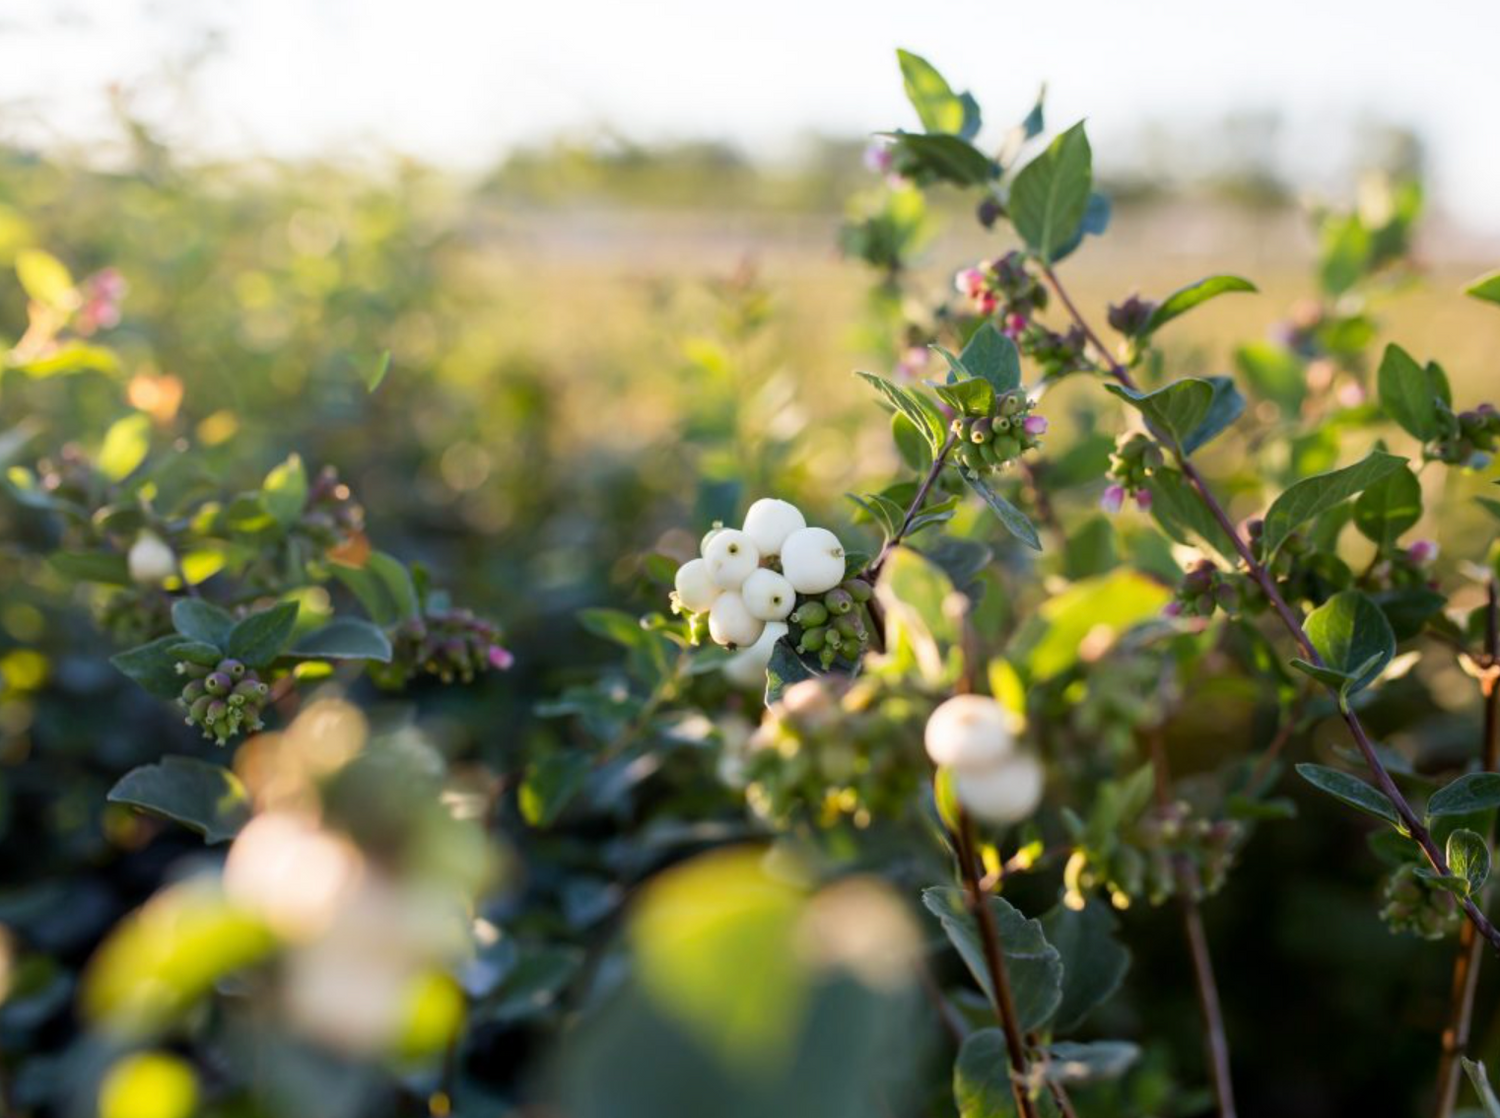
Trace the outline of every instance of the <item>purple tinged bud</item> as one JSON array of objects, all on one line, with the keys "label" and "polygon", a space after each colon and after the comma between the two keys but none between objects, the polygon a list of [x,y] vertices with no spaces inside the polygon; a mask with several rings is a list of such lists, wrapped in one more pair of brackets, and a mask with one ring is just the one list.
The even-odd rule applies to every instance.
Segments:
[{"label": "purple tinged bud", "polygon": [[1028,435],[1039,436],[1047,432],[1049,425],[1047,418],[1039,415],[1028,415],[1023,423],[1023,429]]},{"label": "purple tinged bud", "polygon": [[1135,494],[1135,499],[1138,507],[1143,511],[1147,511],[1151,508],[1152,502],[1152,497],[1150,492],[1145,489],[1140,489]]},{"label": "purple tinged bud", "polygon": [[1421,539],[1413,543],[1407,550],[1407,555],[1410,561],[1417,565],[1425,565],[1435,560],[1439,553],[1439,546],[1435,541],[1428,539]]},{"label": "purple tinged bud", "polygon": [[501,671],[509,670],[514,665],[514,656],[510,651],[497,644],[491,644],[487,650],[486,657],[490,666]]},{"label": "purple tinged bud", "polygon": [[1112,514],[1117,513],[1121,510],[1125,497],[1125,491],[1123,485],[1113,484],[1106,488],[1101,498],[1100,506],[1103,511]]},{"label": "purple tinged bud", "polygon": [[1182,601],[1174,600],[1169,602],[1164,606],[1162,611],[1163,615],[1174,618],[1181,615],[1183,608]]}]

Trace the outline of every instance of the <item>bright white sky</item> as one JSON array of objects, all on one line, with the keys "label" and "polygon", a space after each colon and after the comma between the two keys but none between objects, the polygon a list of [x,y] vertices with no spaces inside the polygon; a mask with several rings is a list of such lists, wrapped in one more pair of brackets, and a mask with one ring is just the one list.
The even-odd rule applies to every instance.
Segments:
[{"label": "bright white sky", "polygon": [[898,44],[925,54],[960,88],[971,88],[999,125],[1024,111],[1041,80],[1050,83],[1049,118],[1053,126],[1087,115],[1101,162],[1126,159],[1145,119],[1201,127],[1234,110],[1274,110],[1285,119],[1286,154],[1296,173],[1315,184],[1327,179],[1356,120],[1374,117],[1414,126],[1429,144],[1434,200],[1461,219],[1491,233],[1500,229],[1500,4],[1493,0],[1442,0],[1423,6],[1392,0],[752,0],[115,0],[0,0],[0,130],[12,134],[88,137],[102,127],[105,82],[157,75],[210,29],[222,34],[222,48],[195,74],[190,105],[155,102],[177,136],[213,150],[304,154],[332,149],[397,149],[441,161],[483,166],[516,142],[610,126],[634,138],[717,136],[777,155],[808,131],[853,135],[910,122],[892,57]]}]

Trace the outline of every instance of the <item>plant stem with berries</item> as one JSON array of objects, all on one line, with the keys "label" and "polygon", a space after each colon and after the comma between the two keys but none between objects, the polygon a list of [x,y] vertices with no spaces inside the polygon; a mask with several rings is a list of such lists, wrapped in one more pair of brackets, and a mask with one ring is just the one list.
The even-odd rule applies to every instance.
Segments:
[{"label": "plant stem with berries", "polygon": [[873,582],[890,552],[900,544],[921,510],[933,486],[942,472],[957,442],[958,435],[951,431],[934,456],[932,463],[920,484],[897,532],[886,541],[876,558],[866,570],[866,580]]},{"label": "plant stem with berries", "polygon": [[[1322,668],[1323,659],[1306,633],[1299,617],[1282,595],[1269,571],[1255,558],[1249,546],[1194,464],[1165,440],[1157,439],[1174,452],[1178,465],[1208,511],[1230,539],[1242,561],[1309,662]],[[1434,870],[1443,877],[1452,876],[1443,853],[1391,777],[1357,715],[1343,702],[1339,710],[1380,792],[1391,802],[1405,830],[1418,844]],[[1139,390],[1127,367],[1114,358],[1073,302],[1052,267],[1043,264],[1043,273],[1074,321],[1105,362],[1105,370],[1121,385],[1133,391]],[[1500,931],[1470,898],[1463,897],[1459,901],[1470,922],[1490,944],[1500,951]]]}]

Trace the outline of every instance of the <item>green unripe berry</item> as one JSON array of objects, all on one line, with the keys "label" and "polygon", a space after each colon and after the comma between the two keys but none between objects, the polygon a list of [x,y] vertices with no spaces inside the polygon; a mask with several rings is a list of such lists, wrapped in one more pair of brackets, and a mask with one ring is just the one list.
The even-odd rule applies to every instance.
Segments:
[{"label": "green unripe berry", "polygon": [[222,696],[228,694],[234,683],[226,673],[214,672],[205,677],[204,687],[210,696]]},{"label": "green unripe berry", "polygon": [[829,615],[827,607],[820,601],[810,600],[799,606],[793,613],[790,619],[805,628],[809,628],[823,625],[827,620]]},{"label": "green unripe berry", "polygon": [[188,724],[200,723],[207,718],[209,709],[214,700],[210,696],[204,695],[193,701],[190,706]]},{"label": "green unripe berry", "polygon": [[188,661],[180,661],[175,666],[177,673],[186,676],[191,679],[202,679],[209,675],[212,670],[210,666],[195,663]]},{"label": "green unripe berry", "polygon": [[234,687],[234,694],[253,700],[262,700],[268,695],[269,687],[263,682],[257,679],[244,679]]},{"label": "green unripe berry", "polygon": [[988,418],[981,418],[974,422],[969,433],[970,441],[977,444],[987,443],[992,434],[992,420]]},{"label": "green unripe berry", "polygon": [[827,637],[827,629],[822,627],[815,627],[806,630],[802,635],[798,650],[802,652],[817,652],[823,648]]},{"label": "green unripe berry", "polygon": [[822,600],[832,614],[841,616],[850,613],[854,607],[855,601],[849,592],[840,587],[829,591]]},{"label": "green unripe berry", "polygon": [[858,603],[864,603],[870,601],[873,595],[873,588],[865,579],[856,578],[847,580],[840,587],[845,591]]},{"label": "green unripe berry", "polygon": [[1002,464],[1018,457],[1021,452],[1020,442],[1013,435],[1004,435],[996,439],[993,445],[997,456]]},{"label": "green unripe berry", "polygon": [[220,660],[216,667],[216,671],[228,675],[232,679],[237,681],[243,678],[247,668],[241,661],[231,658]]},{"label": "green unripe berry", "polygon": [[204,683],[200,680],[192,680],[184,686],[181,697],[185,704],[190,705],[206,694]]}]

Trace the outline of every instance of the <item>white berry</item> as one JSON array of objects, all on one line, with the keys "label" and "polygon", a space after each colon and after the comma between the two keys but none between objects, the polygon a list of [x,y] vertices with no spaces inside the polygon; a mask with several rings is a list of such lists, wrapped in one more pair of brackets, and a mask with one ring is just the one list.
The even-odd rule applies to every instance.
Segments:
[{"label": "white berry", "polygon": [[931,715],[925,728],[925,745],[930,758],[937,764],[949,766],[961,772],[992,768],[1012,754],[1013,742],[1008,713],[991,697],[968,694],[956,696],[944,702]]},{"label": "white berry", "polygon": [[806,527],[806,521],[800,510],[789,502],[771,498],[763,498],[751,504],[744,522],[744,531],[756,545],[763,556],[779,555],[786,539],[794,532]]},{"label": "white berry", "polygon": [[790,582],[783,576],[769,569],[762,568],[751,573],[739,591],[752,615],[766,621],[781,621],[788,617],[796,604],[796,594]]},{"label": "white berry", "polygon": [[713,579],[706,561],[702,559],[693,559],[678,568],[675,578],[675,587],[679,600],[684,608],[696,614],[709,609],[722,591]]},{"label": "white berry", "polygon": [[177,561],[172,549],[157,535],[149,531],[141,531],[129,550],[127,560],[129,574],[133,581],[145,585],[160,585],[163,581],[177,573]]},{"label": "white berry", "polygon": [[704,558],[714,582],[724,590],[739,590],[751,573],[759,567],[760,552],[751,539],[743,532],[733,529],[723,529],[713,535],[704,547]]},{"label": "white berry", "polygon": [[822,528],[810,527],[800,529],[790,534],[782,545],[781,558],[783,573],[796,591],[805,594],[820,594],[832,589],[845,579],[845,553],[842,545],[834,533]]},{"label": "white berry", "polygon": [[790,630],[786,622],[772,621],[766,624],[759,638],[749,647],[729,658],[722,669],[725,675],[734,685],[745,688],[764,687],[766,680],[765,674],[776,644]]},{"label": "white berry", "polygon": [[1004,824],[1016,822],[1031,815],[1041,800],[1045,776],[1043,766],[1036,758],[1028,754],[1017,754],[995,766],[974,771],[954,769],[954,789],[961,804],[979,820],[992,824]]},{"label": "white berry", "polygon": [[765,623],[750,613],[739,593],[734,591],[723,592],[714,602],[709,611],[709,630],[711,638],[720,645],[739,647],[748,647],[754,644],[762,634]]}]

